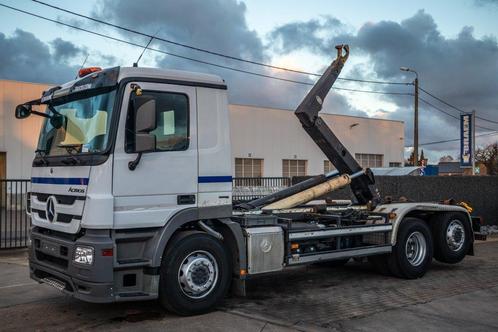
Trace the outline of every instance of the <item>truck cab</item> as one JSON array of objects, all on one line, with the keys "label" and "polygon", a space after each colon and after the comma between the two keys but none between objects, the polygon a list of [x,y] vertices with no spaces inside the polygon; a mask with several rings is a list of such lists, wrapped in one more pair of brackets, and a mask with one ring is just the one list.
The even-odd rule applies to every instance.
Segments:
[{"label": "truck cab", "polygon": [[163,248],[159,249],[165,238],[165,224],[173,224],[177,227],[182,224],[203,219],[227,218],[232,215],[232,187],[227,88],[223,80],[213,75],[199,74],[178,71],[128,67],[117,67],[83,73],[83,77],[45,92],[40,101],[50,105],[41,132],[32,170],[32,186],[30,198],[30,210],[33,228],[31,238],[30,262],[31,274],[34,279],[47,281],[80,298],[92,301],[153,298],[157,297],[158,272]]}]

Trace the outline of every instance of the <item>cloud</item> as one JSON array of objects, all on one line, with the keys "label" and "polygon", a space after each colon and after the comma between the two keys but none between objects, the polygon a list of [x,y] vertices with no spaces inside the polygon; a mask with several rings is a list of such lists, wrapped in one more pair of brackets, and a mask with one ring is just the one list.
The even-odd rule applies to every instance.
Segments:
[{"label": "cloud", "polygon": [[[290,53],[299,49],[306,48],[312,51],[316,51],[328,54],[334,54],[334,48],[336,44],[340,44],[339,39],[347,39],[347,26],[334,17],[328,16],[323,16],[319,19],[314,19],[304,22],[293,22],[278,27],[269,33],[269,37],[270,41],[269,46],[276,52],[280,54]],[[327,37],[321,36],[324,32]]]},{"label": "cloud", "polygon": [[[99,1],[93,11],[93,15],[105,20],[151,34],[157,33],[158,36],[233,56],[260,62],[270,62],[271,58],[270,53],[257,33],[249,28],[245,17],[247,8],[243,2],[232,0],[191,0],[173,1],[151,0],[146,7],[137,1],[123,0],[119,1]],[[211,73],[221,76],[228,84],[229,102],[234,103],[292,109],[296,107],[311,86],[295,84],[248,75],[155,53],[149,53],[154,55],[157,67]],[[308,82],[314,82],[309,78],[302,75],[287,73],[210,55],[176,46],[155,40],[152,47],[202,60],[259,73]],[[348,114],[367,114],[351,107],[343,96],[333,93],[326,101],[325,108]],[[146,40],[142,37],[123,32],[123,36],[145,44]]]},{"label": "cloud", "polygon": [[[390,21],[370,22],[363,25],[356,33],[342,36],[348,38],[347,42],[351,45],[352,55],[358,54],[368,59],[368,66],[372,68],[373,74],[380,79],[398,81],[411,81],[414,75],[399,71],[399,66],[406,66],[416,69],[420,76],[420,83],[422,87],[443,99],[467,111],[475,109],[481,117],[497,119],[498,103],[498,44],[495,36],[476,38],[473,33],[473,28],[465,26],[456,37],[446,37],[441,34],[433,17],[421,9],[411,17],[399,22]],[[336,20],[331,24],[324,21],[318,24],[315,20],[305,22],[291,23],[276,28],[270,35],[273,41],[282,45],[291,45],[326,55],[330,54],[330,49],[341,35],[337,33],[337,27],[345,26]],[[459,136],[458,121],[447,116],[422,103],[420,103],[420,142],[455,138]],[[413,120],[413,98],[392,96],[386,98],[395,103],[399,108],[387,117],[405,120],[407,144],[412,144]],[[420,96],[458,117],[459,112],[439,103],[422,92]],[[312,36],[314,46],[301,42],[307,35]],[[498,126],[478,120],[478,125],[498,129]],[[430,150],[448,149],[448,144],[439,146],[430,146]],[[361,70],[353,70],[356,76],[362,76]],[[329,34],[324,34],[323,30],[328,30]],[[498,1],[479,1],[489,3]]]},{"label": "cloud", "polygon": [[68,41],[64,40],[60,38],[57,38],[50,43],[54,50],[53,55],[55,61],[66,61],[82,54],[86,55],[86,51],[81,49],[72,43]]},{"label": "cloud", "polygon": [[71,43],[60,39],[53,40],[50,44],[53,48],[53,52],[48,45],[37,38],[31,33],[18,29],[9,37],[0,32],[0,74],[0,78],[32,82],[49,83],[59,83],[73,79],[78,67],[67,64],[69,59],[82,53],[83,51]]},{"label": "cloud", "polygon": [[489,5],[494,6],[492,5],[498,6],[498,0],[474,0],[474,3],[475,5],[480,7]]}]

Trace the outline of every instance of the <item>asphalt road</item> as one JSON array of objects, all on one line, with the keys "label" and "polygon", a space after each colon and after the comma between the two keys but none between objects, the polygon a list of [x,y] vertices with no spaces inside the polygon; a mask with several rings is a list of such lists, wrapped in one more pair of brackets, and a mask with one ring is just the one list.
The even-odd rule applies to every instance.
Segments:
[{"label": "asphalt road", "polygon": [[0,331],[58,330],[115,330],[220,331],[326,331],[471,331],[498,330],[498,240],[476,245],[476,256],[467,258],[458,265],[433,264],[431,271],[422,279],[408,281],[379,275],[369,265],[352,262],[342,268],[308,267],[295,268],[287,272],[256,278],[248,282],[248,296],[244,298],[228,298],[218,311],[197,317],[178,317],[163,311],[155,301],[108,304],[90,304],[78,301],[64,295],[46,285],[39,285],[29,279],[25,252],[0,252]]}]

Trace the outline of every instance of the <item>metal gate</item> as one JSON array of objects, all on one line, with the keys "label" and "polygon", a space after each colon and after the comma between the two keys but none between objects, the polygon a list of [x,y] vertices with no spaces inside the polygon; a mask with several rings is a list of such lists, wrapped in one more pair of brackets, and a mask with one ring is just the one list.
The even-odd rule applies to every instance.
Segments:
[{"label": "metal gate", "polygon": [[288,187],[291,185],[291,178],[287,177],[234,177],[232,187],[232,198],[234,202],[245,202],[268,195]]},{"label": "metal gate", "polygon": [[26,197],[30,187],[30,180],[20,179],[0,179],[0,249],[17,248],[27,247],[29,243],[29,231],[31,222],[31,218],[26,213]]}]

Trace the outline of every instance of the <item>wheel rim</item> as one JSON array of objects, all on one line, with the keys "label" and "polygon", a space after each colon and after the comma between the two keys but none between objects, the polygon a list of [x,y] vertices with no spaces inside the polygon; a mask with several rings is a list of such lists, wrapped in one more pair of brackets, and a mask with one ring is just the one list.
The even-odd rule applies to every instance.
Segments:
[{"label": "wheel rim", "polygon": [[456,219],[457,220],[452,220],[449,224],[447,228],[446,234],[446,238],[447,244],[450,250],[455,251],[459,251],[463,247],[465,240],[465,232],[464,227],[461,221]]},{"label": "wheel rim", "polygon": [[213,290],[218,278],[219,272],[217,261],[211,254],[205,251],[194,251],[185,258],[180,266],[178,273],[178,282],[183,293],[188,297],[197,299],[205,297]]},{"label": "wheel rim", "polygon": [[427,248],[426,240],[424,236],[421,232],[416,231],[416,232],[411,233],[406,242],[405,251],[406,256],[409,263],[413,266],[419,266],[424,260],[426,256]]}]

